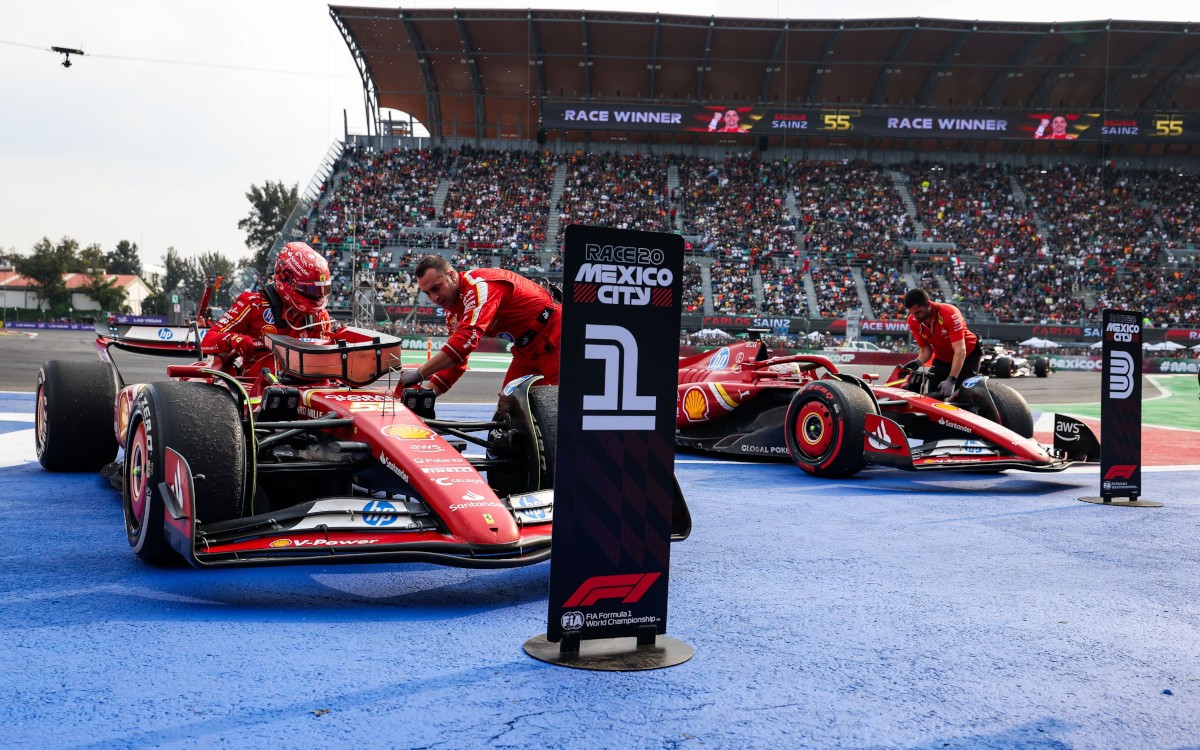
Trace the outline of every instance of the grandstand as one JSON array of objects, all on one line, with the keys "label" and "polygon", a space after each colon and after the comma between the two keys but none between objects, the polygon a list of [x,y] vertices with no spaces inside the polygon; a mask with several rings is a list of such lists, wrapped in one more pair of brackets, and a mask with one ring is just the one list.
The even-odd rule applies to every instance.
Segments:
[{"label": "grandstand", "polygon": [[[438,319],[418,297],[410,270],[425,252],[441,253],[461,267],[489,264],[553,279],[559,274],[562,230],[570,222],[678,233],[688,242],[684,326],[695,330],[714,320],[745,328],[762,316],[789,320],[791,331],[828,330],[853,310],[870,320],[897,319],[904,290],[918,284],[958,304],[975,324],[1013,332],[1046,325],[1088,327],[1105,307],[1143,308],[1157,327],[1200,328],[1198,242],[1200,238],[1200,40],[1183,24],[1110,21],[1066,25],[896,19],[850,22],[697,18],[654,14],[507,10],[383,10],[333,6],[330,11],[362,73],[369,128],[331,149],[280,239],[304,238],[328,255],[335,272],[334,313],[427,330]],[[410,113],[428,129],[425,139],[385,133],[382,107]],[[355,289],[372,288],[370,310],[355,309]]]}]

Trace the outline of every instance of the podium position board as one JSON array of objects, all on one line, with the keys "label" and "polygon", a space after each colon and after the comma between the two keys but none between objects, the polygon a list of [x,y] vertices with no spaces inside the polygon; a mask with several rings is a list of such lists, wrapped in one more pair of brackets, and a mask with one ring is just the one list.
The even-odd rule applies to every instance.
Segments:
[{"label": "podium position board", "polygon": [[1100,450],[1101,492],[1099,497],[1079,498],[1087,502],[1129,506],[1158,507],[1162,504],[1154,501],[1138,501],[1142,493],[1141,474],[1142,452],[1141,443],[1143,315],[1137,311],[1105,309],[1103,313],[1102,325],[1101,442]]},{"label": "podium position board", "polygon": [[672,508],[676,486],[674,475],[674,443],[684,240],[678,235],[571,225],[566,230],[553,543],[546,642],[573,645],[595,639],[637,638],[645,646],[666,632]]}]

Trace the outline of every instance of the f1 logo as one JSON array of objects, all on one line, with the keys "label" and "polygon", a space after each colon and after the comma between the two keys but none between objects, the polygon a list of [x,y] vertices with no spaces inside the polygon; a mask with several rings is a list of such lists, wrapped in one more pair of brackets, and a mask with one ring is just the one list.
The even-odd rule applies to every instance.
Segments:
[{"label": "f1 logo", "polygon": [[592,605],[599,601],[607,599],[618,599],[627,604],[638,602],[653,583],[661,576],[659,572],[640,574],[622,574],[591,577],[582,584],[578,588],[564,604],[564,608]]},{"label": "f1 logo", "polygon": [[1127,479],[1131,479],[1138,465],[1114,465],[1108,469],[1102,480]]},{"label": "f1 logo", "polygon": [[[638,357],[637,341],[629,330],[621,326],[588,324],[586,330],[585,358],[604,360],[604,377],[603,392],[598,395],[584,395],[582,429],[586,431],[615,430],[655,430],[656,397],[637,395]],[[603,414],[587,413],[596,411],[621,412],[618,414]]]},{"label": "f1 logo", "polygon": [[1134,388],[1134,381],[1133,377],[1134,365],[1132,357],[1128,352],[1120,351],[1112,351],[1109,372],[1110,379],[1109,386],[1109,397],[1115,399],[1124,399],[1130,396]]}]

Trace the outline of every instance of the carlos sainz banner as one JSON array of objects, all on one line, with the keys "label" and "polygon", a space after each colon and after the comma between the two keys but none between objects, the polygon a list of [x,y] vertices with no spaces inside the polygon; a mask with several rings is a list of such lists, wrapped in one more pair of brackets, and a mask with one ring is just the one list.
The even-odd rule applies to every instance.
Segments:
[{"label": "carlos sainz banner", "polygon": [[674,492],[674,439],[684,239],[675,235],[572,225],[566,228],[558,434],[555,481],[555,504],[547,640],[558,643],[567,632],[583,640],[636,636],[653,626],[656,634],[666,633],[669,560]]},{"label": "carlos sainz banner", "polygon": [[992,140],[1200,142],[1200,118],[1180,113],[1132,114],[1050,110],[1016,114],[991,112],[863,109],[848,107],[784,109],[736,104],[729,105],[673,106],[599,104],[592,102],[548,102],[543,105],[541,126],[548,130],[591,130],[770,135],[975,139]]}]

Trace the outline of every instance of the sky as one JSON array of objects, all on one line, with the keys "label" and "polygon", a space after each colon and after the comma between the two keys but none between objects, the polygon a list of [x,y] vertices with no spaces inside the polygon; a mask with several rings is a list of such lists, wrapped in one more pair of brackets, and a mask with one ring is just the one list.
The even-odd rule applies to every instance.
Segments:
[{"label": "sky", "polygon": [[[303,192],[332,143],[343,138],[345,114],[350,133],[366,132],[361,83],[349,53],[328,12],[328,4],[311,0],[104,0],[43,0],[37,3],[6,3],[0,14],[0,249],[29,253],[38,239],[69,237],[110,250],[123,238],[138,243],[144,263],[158,263],[169,246],[187,256],[215,250],[235,259],[250,254],[236,223],[250,212],[245,191],[268,180],[297,183]],[[975,18],[976,7],[937,0],[844,0],[832,6],[774,0],[701,1],[663,0],[601,0],[497,3],[460,1],[404,3],[405,8],[575,8],[763,18]],[[1107,0],[1014,0],[992,5],[983,21],[1070,21],[1103,19],[1187,21],[1200,17],[1194,2],[1169,0],[1139,7]],[[65,69],[50,46],[81,49],[88,54]],[[347,5],[398,8],[398,2],[351,1]]]}]

